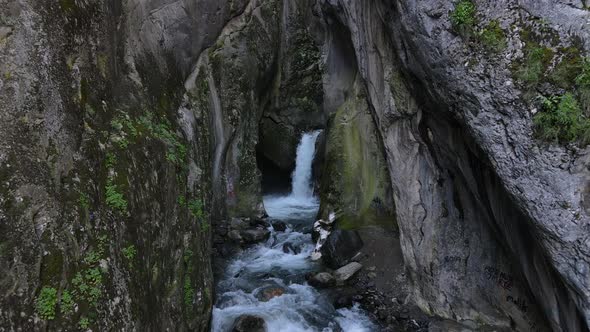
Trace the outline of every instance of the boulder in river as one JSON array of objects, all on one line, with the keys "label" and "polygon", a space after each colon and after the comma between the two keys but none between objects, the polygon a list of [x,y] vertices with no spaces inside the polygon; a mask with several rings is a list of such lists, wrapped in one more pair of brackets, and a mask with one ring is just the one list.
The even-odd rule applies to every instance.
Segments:
[{"label": "boulder in river", "polygon": [[272,224],[272,225],[275,231],[282,232],[286,231],[287,227],[287,225],[283,222],[276,222]]},{"label": "boulder in river", "polygon": [[289,253],[297,255],[298,254],[302,251],[291,243],[289,242],[283,244],[283,248],[282,249],[284,253]]},{"label": "boulder in river", "polygon": [[270,237],[270,231],[266,229],[262,228],[257,228],[253,229],[248,229],[241,232],[240,233],[241,236],[245,243],[252,244],[250,243],[255,243],[265,241]]},{"label": "boulder in river", "polygon": [[236,242],[242,242],[242,238],[239,231],[235,230],[233,230],[228,233],[228,237],[233,241]]},{"label": "boulder in river", "polygon": [[321,272],[312,276],[308,281],[309,284],[314,287],[319,288],[327,288],[335,286],[336,282],[335,278],[334,277],[331,273],[325,272]]},{"label": "boulder in river", "polygon": [[363,246],[362,240],[356,231],[344,230],[339,229],[334,231],[327,237],[326,241],[322,246],[320,250],[324,263],[331,268],[336,269],[349,263],[352,258],[356,256]]},{"label": "boulder in river", "polygon": [[234,332],[266,332],[267,328],[266,323],[263,318],[257,316],[251,315],[243,315],[237,318],[231,331]]},{"label": "boulder in river", "polygon": [[271,226],[271,224],[266,220],[262,218],[254,218],[250,220],[250,226],[257,227],[262,227],[267,228]]},{"label": "boulder in river", "polygon": [[270,301],[272,298],[281,296],[285,293],[285,289],[279,286],[271,286],[261,290],[256,296],[260,301],[265,302]]},{"label": "boulder in river", "polygon": [[230,223],[230,228],[236,230],[241,230],[246,229],[249,227],[249,223],[239,218],[232,218],[231,222]]},{"label": "boulder in river", "polygon": [[348,295],[342,295],[344,296],[339,296],[334,302],[334,304],[333,304],[336,309],[339,309],[348,307],[352,307],[353,303],[353,301],[352,296]]}]

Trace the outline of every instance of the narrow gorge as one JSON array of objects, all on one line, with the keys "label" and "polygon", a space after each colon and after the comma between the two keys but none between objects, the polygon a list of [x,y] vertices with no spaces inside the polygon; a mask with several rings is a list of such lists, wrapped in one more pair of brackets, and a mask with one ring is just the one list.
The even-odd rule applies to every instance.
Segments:
[{"label": "narrow gorge", "polygon": [[590,3],[579,0],[0,0],[0,331],[349,331],[590,331]]}]

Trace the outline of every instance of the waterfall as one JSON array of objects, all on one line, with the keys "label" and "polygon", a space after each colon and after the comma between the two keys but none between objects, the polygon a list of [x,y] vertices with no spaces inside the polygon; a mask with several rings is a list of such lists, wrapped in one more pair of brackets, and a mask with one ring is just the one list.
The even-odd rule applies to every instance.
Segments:
[{"label": "waterfall", "polygon": [[292,191],[291,195],[298,198],[305,198],[313,196],[313,189],[311,183],[312,169],[312,165],[315,153],[315,147],[317,139],[320,133],[320,130],[308,133],[304,133],[300,142],[297,148],[296,161],[296,166],[292,176]]},{"label": "waterfall", "polygon": [[[252,315],[265,321],[267,331],[324,331],[367,332],[379,330],[368,315],[356,304],[351,308],[336,309],[331,303],[330,294],[318,291],[304,280],[309,273],[316,273],[322,270],[320,265],[312,263],[310,258],[315,248],[309,229],[316,219],[319,207],[319,198],[313,195],[312,184],[312,167],[315,151],[315,145],[320,132],[316,131],[303,134],[297,149],[296,168],[292,175],[292,192],[288,195],[264,195],[264,204],[269,217],[271,237],[266,241],[245,249],[228,264],[226,271],[217,281],[217,296],[212,315],[211,332],[233,331],[236,320],[242,317]],[[283,224],[282,230],[275,228],[279,223]]]}]

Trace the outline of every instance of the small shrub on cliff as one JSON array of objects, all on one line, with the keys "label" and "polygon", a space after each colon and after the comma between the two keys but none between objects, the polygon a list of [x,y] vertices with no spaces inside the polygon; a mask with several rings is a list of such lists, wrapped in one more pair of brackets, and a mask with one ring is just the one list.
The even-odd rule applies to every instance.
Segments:
[{"label": "small shrub on cliff", "polygon": [[137,250],[134,245],[129,245],[129,246],[122,249],[122,252],[124,256],[127,260],[132,261],[135,257],[137,254]]},{"label": "small shrub on cliff", "polygon": [[85,330],[89,328],[91,324],[89,318],[83,316],[83,317],[80,318],[78,325],[81,329]]},{"label": "small shrub on cliff", "polygon": [[578,141],[585,145],[590,142],[590,120],[584,116],[582,111],[575,97],[571,93],[567,93],[562,96],[543,97],[539,97],[542,104],[542,111],[535,115],[533,119],[537,136],[544,140],[563,143]]},{"label": "small shrub on cliff", "polygon": [[109,207],[120,212],[127,212],[127,202],[124,198],[123,194],[119,192],[119,189],[117,185],[113,183],[110,179],[105,187],[106,195],[106,202]]},{"label": "small shrub on cliff", "polygon": [[42,319],[47,320],[52,320],[55,318],[57,299],[57,291],[55,288],[46,286],[42,288],[42,289],[36,301],[36,312]]},{"label": "small shrub on cliff", "polygon": [[64,314],[69,314],[73,313],[75,303],[73,299],[72,295],[68,290],[64,290],[61,296],[60,301],[60,311]]},{"label": "small shrub on cliff", "polygon": [[75,287],[74,294],[78,299],[86,301],[90,306],[95,307],[97,306],[102,294],[103,280],[103,276],[100,267],[93,267],[77,273],[73,279],[72,278],[72,282]]},{"label": "small shrub on cliff", "polygon": [[456,4],[454,9],[451,13],[450,18],[452,25],[456,32],[465,37],[468,37],[472,35],[476,24],[476,7],[474,3],[470,0],[461,0]]},{"label": "small shrub on cliff", "polygon": [[571,89],[576,83],[576,78],[582,70],[583,59],[580,54],[580,50],[575,47],[568,47],[570,48],[560,49],[561,56],[559,61],[552,72],[550,77],[551,81],[560,87],[566,89]]},{"label": "small shrub on cliff", "polygon": [[90,201],[88,195],[87,195],[84,193],[80,193],[80,195],[77,201],[80,207],[81,207],[84,209],[89,209],[90,207]]},{"label": "small shrub on cliff", "polygon": [[188,202],[188,207],[193,217],[197,218],[197,221],[202,221],[204,217],[202,201],[197,199],[193,199]]},{"label": "small shrub on cliff", "polygon": [[525,60],[516,71],[516,77],[530,87],[536,86],[540,82],[544,75],[546,70],[550,63],[553,57],[553,51],[545,47],[537,45],[532,45],[525,48]]},{"label": "small shrub on cliff", "polygon": [[499,23],[497,20],[493,20],[482,30],[480,35],[480,39],[484,46],[490,50],[497,52],[499,52],[506,48],[506,36]]}]

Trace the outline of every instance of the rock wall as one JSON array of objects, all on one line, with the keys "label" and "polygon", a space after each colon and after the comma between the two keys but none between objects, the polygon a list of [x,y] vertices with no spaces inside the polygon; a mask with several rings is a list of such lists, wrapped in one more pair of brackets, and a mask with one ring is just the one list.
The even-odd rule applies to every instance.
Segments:
[{"label": "rock wall", "polygon": [[216,219],[220,220],[229,216],[250,216],[263,213],[260,174],[256,161],[256,147],[258,143],[259,123],[264,109],[269,103],[277,64],[280,39],[280,21],[282,9],[281,1],[251,1],[242,14],[233,18],[225,27],[213,46],[203,52],[186,83],[187,93],[185,97],[187,103],[186,107],[212,115],[212,147],[214,151],[212,177],[215,190]]},{"label": "rock wall", "polygon": [[352,84],[347,92],[347,96],[343,103],[330,117],[326,134],[326,138],[322,176],[319,193],[321,204],[319,214],[319,218],[327,220],[331,212],[337,212],[339,227],[357,229],[363,226],[380,224],[390,229],[396,229],[390,181],[382,145],[369,106],[363,84],[358,78]]},{"label": "rock wall", "polygon": [[320,46],[320,38],[317,32],[319,22],[315,19],[307,1],[288,0],[283,2],[282,8],[280,46],[278,50],[278,61],[272,89],[270,102],[265,109],[260,124],[260,144],[258,148],[260,153],[282,171],[292,172],[295,166],[296,149],[303,132],[326,127],[326,118],[323,108],[322,69]]},{"label": "rock wall", "polygon": [[[583,166],[588,150],[547,144],[534,139],[529,99],[522,84],[514,78],[513,67],[522,64],[529,30],[534,30],[542,36],[549,27],[560,26],[561,31],[550,28],[553,41],[547,36],[537,42],[556,50],[554,61],[558,61],[561,50],[581,39],[583,53],[587,48],[588,32],[580,25],[588,15],[581,3],[520,1],[476,2],[476,24],[482,27],[496,19],[507,32],[506,48],[496,54],[472,39],[459,36],[449,20],[455,4],[443,1],[364,1],[326,0],[316,3],[328,30],[346,38],[327,38],[326,45],[340,43],[337,49],[354,48],[354,56],[343,57],[341,62],[358,69],[368,92],[371,110],[384,143],[391,178],[405,264],[414,288],[414,301],[427,313],[458,321],[476,330],[488,325],[523,330],[542,330],[549,326],[554,330],[581,331],[588,327],[588,218],[584,203],[588,172]],[[540,28],[538,20],[546,20]]]},{"label": "rock wall", "polygon": [[0,329],[53,330],[75,327],[103,330],[208,330],[212,298],[212,277],[210,259],[210,213],[213,201],[213,157],[211,124],[213,116],[207,109],[186,108],[184,83],[203,50],[212,44],[228,21],[246,8],[246,1],[104,1],[88,0],[24,1],[2,0],[0,4],[0,239]]}]

